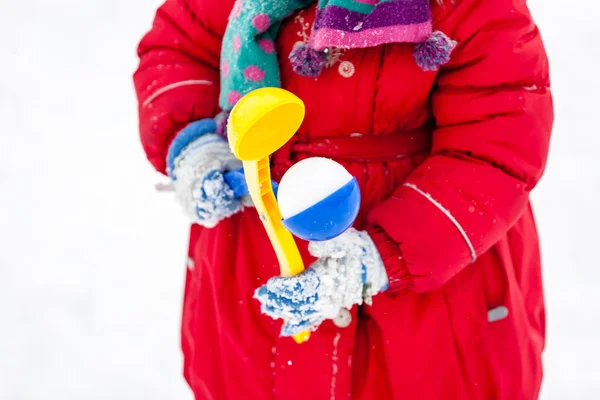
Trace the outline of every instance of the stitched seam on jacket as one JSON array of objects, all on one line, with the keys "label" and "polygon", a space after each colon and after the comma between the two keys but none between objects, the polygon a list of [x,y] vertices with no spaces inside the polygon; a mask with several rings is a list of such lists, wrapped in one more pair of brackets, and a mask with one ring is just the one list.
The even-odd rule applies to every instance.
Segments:
[{"label": "stitched seam on jacket", "polygon": [[440,203],[435,200],[432,196],[418,188],[416,185],[409,183],[405,183],[402,185],[408,187],[414,190],[420,194],[428,200],[440,210],[454,225],[458,230],[463,238],[469,249],[471,256],[472,260],[470,261],[475,262],[477,258],[477,255],[474,247],[465,230],[452,214]]},{"label": "stitched seam on jacket", "polygon": [[142,107],[145,108],[157,98],[163,94],[169,91],[183,86],[200,85],[205,85],[209,86],[213,84],[211,81],[203,80],[187,80],[173,83],[165,86],[158,90],[152,94],[143,102]]}]

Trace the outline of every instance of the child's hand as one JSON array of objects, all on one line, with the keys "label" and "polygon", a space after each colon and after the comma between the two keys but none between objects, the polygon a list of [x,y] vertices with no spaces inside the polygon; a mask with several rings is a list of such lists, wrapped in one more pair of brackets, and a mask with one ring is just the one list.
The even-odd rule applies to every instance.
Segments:
[{"label": "child's hand", "polygon": [[326,319],[335,319],[343,308],[349,309],[355,304],[360,305],[364,302],[371,305],[371,297],[387,288],[387,275],[377,250],[367,233],[350,229],[339,237],[323,242],[311,242],[309,249],[311,254],[320,258],[301,274],[293,277],[274,277],[256,291],[255,296],[262,304],[262,312],[276,319],[281,318],[286,321],[282,330],[282,336],[290,336],[317,327]]},{"label": "child's hand", "polygon": [[224,180],[223,172],[241,168],[241,163],[232,153],[227,142],[215,133],[216,128],[214,120],[207,119],[192,123],[179,133],[170,148],[167,162],[169,174],[173,180],[177,199],[184,209],[185,213],[195,222],[209,228],[216,226],[221,220],[230,216],[243,209],[242,199],[235,198],[233,190]]}]

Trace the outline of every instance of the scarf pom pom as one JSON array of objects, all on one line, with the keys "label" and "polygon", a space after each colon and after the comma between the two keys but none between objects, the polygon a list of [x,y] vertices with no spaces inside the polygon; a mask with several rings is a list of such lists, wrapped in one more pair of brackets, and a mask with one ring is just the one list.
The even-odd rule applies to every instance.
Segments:
[{"label": "scarf pom pom", "polygon": [[289,57],[293,70],[298,74],[303,76],[315,78],[319,75],[329,59],[326,51],[317,51],[311,48],[307,45],[299,45],[290,53]]},{"label": "scarf pom pom", "polygon": [[436,30],[427,40],[417,45],[414,50],[413,54],[419,67],[425,71],[437,71],[439,67],[447,63],[450,59],[450,54],[458,42],[452,40],[442,32]]}]

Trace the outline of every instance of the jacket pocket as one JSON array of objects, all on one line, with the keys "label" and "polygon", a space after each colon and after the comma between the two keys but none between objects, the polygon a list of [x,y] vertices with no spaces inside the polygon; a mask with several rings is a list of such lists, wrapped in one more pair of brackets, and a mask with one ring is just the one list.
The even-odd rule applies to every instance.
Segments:
[{"label": "jacket pocket", "polygon": [[488,312],[488,305],[485,290],[482,258],[475,263],[469,266],[445,285],[443,289],[448,312],[457,355],[465,385],[471,399],[479,399],[486,400],[494,398],[490,393],[489,378],[485,350],[485,344],[486,338],[489,333]]}]

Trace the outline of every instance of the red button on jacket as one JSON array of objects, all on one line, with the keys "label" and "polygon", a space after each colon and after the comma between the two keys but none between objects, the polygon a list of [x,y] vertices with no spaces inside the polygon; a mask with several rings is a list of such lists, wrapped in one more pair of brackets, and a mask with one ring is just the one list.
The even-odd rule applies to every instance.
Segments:
[{"label": "red button on jacket", "polygon": [[[438,72],[422,72],[413,60],[411,44],[392,44],[369,49],[333,50],[328,66],[317,80],[294,75],[286,57],[296,42],[307,41],[315,10],[309,9],[291,16],[281,29],[277,45],[284,88],[294,92],[306,103],[307,118],[292,142],[273,157],[273,172],[278,177],[295,161],[312,155],[326,156],[341,162],[358,180],[364,198],[356,227],[370,231],[384,260],[390,280],[390,290],[375,297],[373,305],[353,309],[353,323],[343,330],[326,321],[305,345],[297,345],[290,338],[279,338],[280,324],[261,314],[252,292],[278,272],[277,260],[253,208],[222,222],[214,230],[192,226],[189,253],[195,267],[188,272],[182,326],[185,375],[198,400],[259,399],[308,400],[353,399],[452,399],[513,400],[537,398],[541,381],[545,323],[538,241],[528,196],[543,173],[553,117],[546,54],[538,31],[523,0],[459,0],[440,6],[432,3],[434,26],[458,42],[450,62]],[[158,11],[153,27],[139,45],[141,64],[134,77],[139,100],[141,139],[151,163],[164,172],[166,153],[171,140],[188,122],[218,114],[220,46],[233,0],[168,0]],[[308,265],[306,243],[298,242]]]}]

